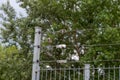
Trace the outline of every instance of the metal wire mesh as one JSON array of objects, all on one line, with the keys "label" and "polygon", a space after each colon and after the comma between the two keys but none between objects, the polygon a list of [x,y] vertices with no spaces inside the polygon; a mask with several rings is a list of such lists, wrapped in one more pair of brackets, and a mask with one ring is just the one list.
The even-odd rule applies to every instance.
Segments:
[{"label": "metal wire mesh", "polygon": [[[87,70],[83,67],[84,68],[41,68],[40,71],[40,80],[86,80],[85,77],[86,73],[85,75],[85,70]],[[108,67],[104,67],[104,66],[102,67],[96,67],[98,68],[94,67],[90,67],[89,69],[90,73],[89,76],[89,80],[120,80],[120,66],[116,67],[117,66]]]}]

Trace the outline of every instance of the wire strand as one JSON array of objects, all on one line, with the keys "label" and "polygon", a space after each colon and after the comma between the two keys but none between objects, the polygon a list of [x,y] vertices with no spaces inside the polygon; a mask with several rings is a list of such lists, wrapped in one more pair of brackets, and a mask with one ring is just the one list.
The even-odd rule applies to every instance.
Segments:
[{"label": "wire strand", "polygon": [[[109,28],[102,27],[99,28],[92,28],[88,29],[90,28],[86,29],[83,29],[79,30],[81,29],[77,30],[79,29],[75,30],[65,31],[65,33],[74,32],[80,32],[84,31],[82,32],[87,31],[92,31],[97,30],[101,30],[105,29],[103,30],[107,29]],[[111,29],[120,29],[120,27],[109,27],[110,30]],[[41,33],[45,33],[47,31],[44,31]],[[59,33],[61,32],[57,31],[55,32]],[[62,30],[62,29],[61,28],[61,30]]]},{"label": "wire strand", "polygon": [[[61,63],[92,63],[92,62],[120,62],[120,59],[111,59],[111,60],[94,60],[94,61],[68,61],[68,60],[62,60],[63,62],[61,62]],[[39,61],[43,63],[52,63],[52,62],[57,62],[57,63],[60,63],[61,60],[51,60],[51,61]],[[64,62],[65,61],[65,62]]]},{"label": "wire strand", "polygon": [[[120,43],[112,43],[111,44],[109,43],[109,44],[90,44],[90,45],[88,44],[88,45],[87,44],[83,44],[79,46],[83,46],[83,47],[104,47],[104,46],[119,46],[120,45]],[[47,45],[53,48],[56,48],[57,45]],[[65,43],[64,45],[66,45],[66,47],[72,47],[72,46],[76,46],[76,45],[66,45]],[[61,45],[61,44],[58,44],[58,45]],[[63,45],[63,44],[62,44]],[[47,47],[47,46],[46,47]]]}]

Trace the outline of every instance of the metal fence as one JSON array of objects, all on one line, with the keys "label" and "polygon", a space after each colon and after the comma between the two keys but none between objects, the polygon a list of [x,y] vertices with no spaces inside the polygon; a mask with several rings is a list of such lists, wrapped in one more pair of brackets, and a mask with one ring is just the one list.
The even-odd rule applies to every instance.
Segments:
[{"label": "metal fence", "polygon": [[93,67],[92,65],[92,67],[88,64],[86,65],[82,68],[78,67],[79,68],[72,67],[74,68],[41,68],[40,71],[40,80],[120,80],[120,66],[104,67]]}]

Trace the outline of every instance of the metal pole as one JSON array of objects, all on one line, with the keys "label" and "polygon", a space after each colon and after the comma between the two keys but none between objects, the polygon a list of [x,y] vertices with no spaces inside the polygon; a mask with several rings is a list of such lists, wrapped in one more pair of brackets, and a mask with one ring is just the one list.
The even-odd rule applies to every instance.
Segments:
[{"label": "metal pole", "polygon": [[90,80],[90,64],[85,64],[84,73],[84,80]]},{"label": "metal pole", "polygon": [[39,80],[40,72],[39,60],[40,50],[41,36],[41,28],[39,27],[35,27],[35,33],[34,46],[33,60],[32,74],[32,80]]}]

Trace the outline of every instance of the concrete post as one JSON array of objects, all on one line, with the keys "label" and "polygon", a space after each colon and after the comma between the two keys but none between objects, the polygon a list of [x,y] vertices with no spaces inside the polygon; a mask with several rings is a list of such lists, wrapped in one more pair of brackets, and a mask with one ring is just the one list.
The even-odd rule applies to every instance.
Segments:
[{"label": "concrete post", "polygon": [[35,33],[34,46],[33,60],[32,74],[32,80],[39,80],[40,72],[39,60],[40,52],[41,36],[41,28],[39,27],[35,27]]},{"label": "concrete post", "polygon": [[90,64],[85,64],[84,73],[84,80],[90,80]]}]

